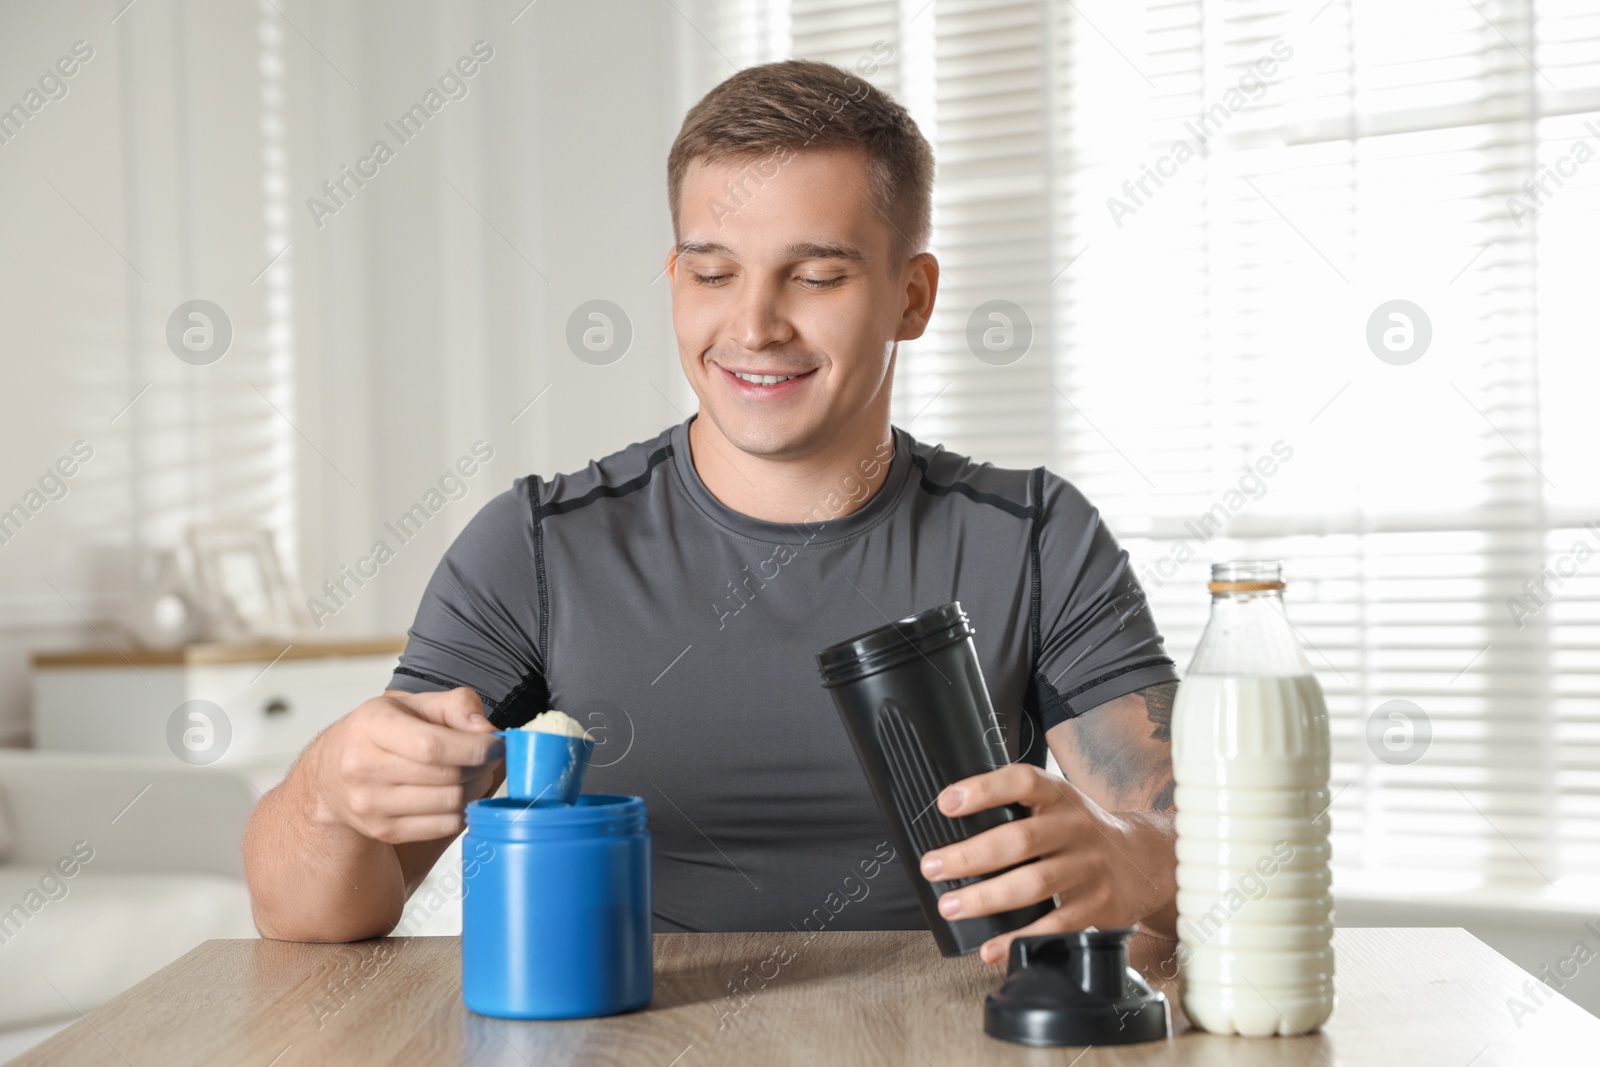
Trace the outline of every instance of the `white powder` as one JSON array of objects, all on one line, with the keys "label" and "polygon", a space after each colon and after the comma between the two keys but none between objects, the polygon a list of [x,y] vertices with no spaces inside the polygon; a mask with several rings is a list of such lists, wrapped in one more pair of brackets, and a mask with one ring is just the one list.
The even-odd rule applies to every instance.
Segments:
[{"label": "white powder", "polygon": [[591,740],[595,740],[577,720],[560,710],[548,710],[538,715],[519,729],[549,733]]}]

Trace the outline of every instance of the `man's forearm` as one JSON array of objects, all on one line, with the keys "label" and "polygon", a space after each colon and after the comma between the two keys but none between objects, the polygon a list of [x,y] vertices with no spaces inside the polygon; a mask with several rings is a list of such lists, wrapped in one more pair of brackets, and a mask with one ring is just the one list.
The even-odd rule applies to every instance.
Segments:
[{"label": "man's forearm", "polygon": [[314,791],[323,740],[320,736],[305,752],[282,783],[267,793],[252,813],[244,836],[244,862],[256,926],[265,937],[301,941],[353,941],[387,934],[399,920],[407,893],[396,847],[361,834],[329,817]]},{"label": "man's forearm", "polygon": [[474,690],[461,687],[449,691],[414,694],[392,690],[366,701],[311,742],[284,782],[258,802],[245,832],[244,859],[257,927],[268,937],[307,941],[350,941],[385,935],[399,922],[406,899],[462,830],[468,802],[492,794],[503,777],[502,743]]},{"label": "man's forearm", "polygon": [[1171,752],[1170,727],[1177,682],[1159,683],[1114,699],[1053,727],[1046,737],[1067,779],[1081,788],[1117,819],[1126,831],[1118,837],[1119,847],[1129,868],[1127,886],[1144,898],[1158,902],[1150,913],[1139,918],[1140,927],[1157,937],[1176,939],[1176,837],[1174,807],[1175,788]]}]

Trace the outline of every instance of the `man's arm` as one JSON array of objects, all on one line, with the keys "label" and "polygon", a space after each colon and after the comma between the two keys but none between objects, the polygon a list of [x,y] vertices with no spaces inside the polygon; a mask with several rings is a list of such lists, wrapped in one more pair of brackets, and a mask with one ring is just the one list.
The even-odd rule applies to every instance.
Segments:
[{"label": "man's arm", "polygon": [[281,783],[265,795],[250,816],[244,839],[244,862],[256,926],[265,937],[297,941],[353,941],[387,934],[399,920],[406,900],[463,827],[465,803],[494,793],[503,777],[500,742],[484,715],[478,694],[464,688],[441,693],[410,694],[392,690],[365,703],[316,737]]},{"label": "man's arm", "polygon": [[1173,814],[1175,785],[1171,749],[1171,716],[1178,683],[1166,681],[1108,701],[1052,728],[1046,735],[1050,748],[1067,779],[1102,808],[1131,824],[1135,850],[1129,858],[1163,905],[1137,920],[1146,931],[1168,938],[1176,937],[1176,837]]},{"label": "man's arm", "polygon": [[1114,699],[1056,725],[1046,735],[1051,750],[1066,777],[1111,810],[1172,811],[1175,786],[1171,750],[1171,718],[1178,682],[1164,682]]},{"label": "man's arm", "polygon": [[1013,937],[1068,930],[1138,924],[1165,940],[1176,938],[1176,864],[1170,722],[1177,682],[1164,682],[1106,702],[1052,728],[1046,736],[1067,780],[1028,764],[1018,763],[955,783],[939,795],[940,812],[953,817],[1011,803],[1027,805],[1031,815],[923,856],[922,875],[938,881],[1017,868],[940,897],[941,913],[950,918],[977,916],[1021,907],[1060,894],[1061,904],[1039,921],[985,943],[980,954],[988,962],[1003,962]]}]

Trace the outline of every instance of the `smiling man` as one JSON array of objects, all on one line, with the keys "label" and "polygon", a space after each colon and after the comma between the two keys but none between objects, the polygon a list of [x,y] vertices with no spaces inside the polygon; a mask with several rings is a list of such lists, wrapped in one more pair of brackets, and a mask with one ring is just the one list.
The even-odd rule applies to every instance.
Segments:
[{"label": "smiling man", "polygon": [[[325,731],[254,814],[245,845],[257,924],[267,937],[340,941],[384,934],[398,922],[405,901],[463,825],[463,805],[496,790],[503,774],[493,733],[557,706],[603,734],[586,788],[645,797],[651,811],[656,930],[922,929],[926,926],[845,732],[819,682],[813,655],[825,645],[956,598],[978,629],[975,644],[1013,765],[950,786],[938,801],[947,816],[1018,802],[1030,816],[922,857],[922,874],[935,881],[1016,868],[940,898],[946,916],[972,917],[1059,896],[1059,905],[1023,933],[1134,923],[1171,938],[1176,894],[1169,721],[1176,676],[1124,553],[1084,496],[1048,470],[1002,470],[917,440],[889,420],[897,346],[924,333],[938,293],[938,263],[928,252],[933,162],[929,147],[903,108],[869,85],[830,65],[788,60],[733,75],[688,113],[667,164],[676,243],[667,258],[679,357],[701,405],[695,417],[570,475],[528,476],[484,507],[447,552],[426,592],[390,688]],[[1009,936],[984,945],[985,960],[1003,961]],[[1067,778],[1043,770],[1047,744]]]}]

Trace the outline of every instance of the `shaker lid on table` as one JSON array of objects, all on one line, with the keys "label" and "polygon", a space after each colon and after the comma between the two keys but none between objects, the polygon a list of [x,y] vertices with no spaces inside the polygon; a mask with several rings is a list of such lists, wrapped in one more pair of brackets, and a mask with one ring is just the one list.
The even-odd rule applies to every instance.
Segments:
[{"label": "shaker lid on table", "polygon": [[1133,927],[1017,937],[1011,943],[1007,980],[985,999],[984,1031],[994,1037],[1033,1046],[1081,1046],[1123,1044],[1164,1039],[1171,1034],[1170,1008],[1164,995],[1151,989],[1128,965],[1127,940],[1135,931]]}]

